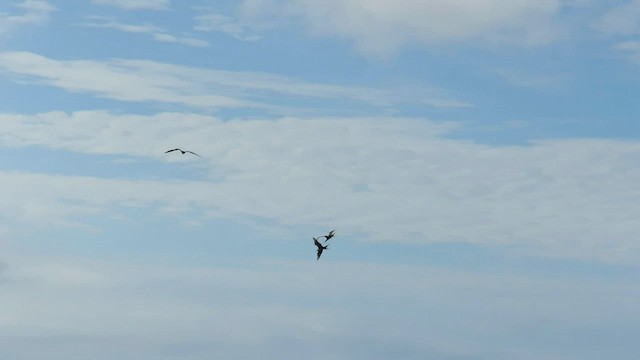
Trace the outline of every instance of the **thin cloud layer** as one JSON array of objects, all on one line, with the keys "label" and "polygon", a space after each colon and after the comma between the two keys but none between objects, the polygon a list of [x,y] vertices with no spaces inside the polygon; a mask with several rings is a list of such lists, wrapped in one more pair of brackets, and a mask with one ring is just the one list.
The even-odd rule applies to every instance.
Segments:
[{"label": "thin cloud layer", "polygon": [[556,74],[543,74],[525,73],[520,70],[511,68],[499,68],[494,70],[495,74],[504,79],[505,81],[514,86],[526,88],[536,88],[540,89],[545,88],[551,88],[559,86],[563,82],[564,78],[562,75]]},{"label": "thin cloud layer", "polygon": [[[591,0],[245,0],[239,1],[169,0],[9,0],[0,5],[0,262],[0,359],[51,360],[371,359],[433,360],[636,360],[637,350],[640,249],[640,145],[634,69],[620,61],[623,54],[640,61],[636,0],[597,1]],[[338,233],[318,262],[312,238],[333,229]],[[201,157],[165,150],[175,148],[196,151]]]},{"label": "thin cloud layer", "polygon": [[333,36],[352,40],[361,51],[384,56],[392,54],[405,44],[420,43],[428,46],[447,43],[468,42],[511,43],[526,46],[545,44],[556,40],[560,28],[557,18],[563,5],[562,0],[426,0],[402,0],[394,1],[376,0],[363,2],[356,0],[331,0],[323,1],[301,0],[245,0],[241,7],[241,13],[251,19],[276,18],[291,18],[298,19],[312,30],[314,34]]},{"label": "thin cloud layer", "polygon": [[612,47],[612,49],[624,55],[630,62],[636,66],[640,66],[640,41],[625,41],[614,44]]},{"label": "thin cloud layer", "polygon": [[126,10],[163,10],[169,8],[170,0],[92,0],[92,3],[99,5],[104,5],[117,7]]},{"label": "thin cloud layer", "polygon": [[15,4],[15,8],[22,10],[22,13],[5,13],[0,10],[0,37],[5,36],[16,30],[17,28],[32,25],[39,25],[45,23],[49,20],[51,12],[55,11],[55,7],[46,1],[32,0],[26,0],[21,3]]},{"label": "thin cloud layer", "polygon": [[606,34],[611,35],[628,35],[640,33],[640,1],[634,0],[613,8],[603,15],[596,25],[596,28]]},{"label": "thin cloud layer", "polygon": [[93,18],[94,22],[86,22],[79,24],[79,26],[99,28],[111,29],[123,32],[132,33],[147,34],[157,41],[197,47],[208,47],[209,43],[203,40],[187,37],[176,36],[168,33],[166,30],[159,27],[148,24],[138,25],[126,24],[107,19]]},{"label": "thin cloud layer", "polygon": [[537,142],[527,146],[490,146],[445,138],[456,127],[452,124],[397,118],[337,118],[307,119],[285,118],[275,121],[223,121],[205,116],[166,113],[150,116],[121,116],[100,112],[81,112],[69,114],[54,112],[31,116],[2,114],[2,146],[39,146],[95,154],[137,155],[156,160],[163,159],[167,144],[187,144],[203,156],[204,168],[210,179],[188,181],[149,181],[2,172],[2,181],[10,199],[1,205],[6,216],[70,220],[86,207],[88,213],[126,203],[194,210],[204,217],[257,217],[288,225],[321,224],[330,223],[352,234],[362,234],[363,240],[422,243],[459,242],[506,246],[545,256],[574,258],[623,263],[638,263],[640,250],[634,237],[640,230],[635,214],[640,213],[640,194],[638,190],[640,143],[609,140],[572,139]]},{"label": "thin cloud layer", "polygon": [[[329,99],[354,102],[379,108],[392,106],[398,103],[415,103],[438,107],[471,107],[468,103],[444,97],[436,90],[418,90],[411,96],[399,96],[390,91],[372,88],[311,83],[267,73],[214,70],[176,65],[144,60],[113,59],[104,61],[84,60],[57,60],[28,52],[0,52],[0,68],[18,76],[21,81],[27,80],[76,92],[85,92],[109,99],[134,102],[155,102],[181,105],[203,109],[238,108],[254,108],[278,112],[282,107],[295,107],[295,100],[303,98]],[[271,95],[269,104],[262,100]],[[285,105],[283,99],[289,100]]]},{"label": "thin cloud layer", "polygon": [[255,41],[260,39],[260,35],[251,34],[251,30],[249,26],[238,21],[232,17],[213,12],[208,12],[206,13],[195,16],[194,20],[196,21],[195,30],[206,32],[220,32],[225,33],[236,39],[244,41]]},{"label": "thin cloud layer", "polygon": [[[334,263],[329,266],[313,263],[265,261],[229,267],[209,265],[205,267],[157,266],[67,258],[17,258],[9,263],[0,304],[2,308],[15,310],[0,319],[0,356],[7,358],[23,357],[37,359],[103,359],[124,358],[153,359],[201,359],[205,358],[264,359],[300,358],[313,359],[340,359],[362,357],[384,360],[390,357],[417,360],[429,355],[441,359],[480,359],[506,357],[519,359],[562,358],[600,359],[597,349],[615,336],[624,349],[616,352],[617,358],[630,359],[633,341],[624,327],[639,321],[634,299],[640,296],[638,289],[627,281],[587,280],[555,276],[551,279],[545,277],[458,271],[421,267]],[[573,348],[562,344],[586,341],[585,347]],[[609,329],[607,337],[598,329]],[[547,340],[551,330],[554,341]]]}]

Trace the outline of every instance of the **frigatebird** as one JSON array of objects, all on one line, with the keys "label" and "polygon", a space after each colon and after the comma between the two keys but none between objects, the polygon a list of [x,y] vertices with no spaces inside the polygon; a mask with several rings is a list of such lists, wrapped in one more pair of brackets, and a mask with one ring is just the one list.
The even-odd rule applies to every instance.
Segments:
[{"label": "frigatebird", "polygon": [[333,236],[334,238],[334,234],[336,230],[335,229],[331,231],[330,231],[328,235],[320,236],[321,237],[325,237],[325,242],[332,238]]},{"label": "frigatebird", "polygon": [[175,151],[181,151],[182,154],[189,153],[190,153],[199,157],[202,157],[194,152],[190,151],[187,150],[187,151],[177,148],[173,149],[169,150],[164,152],[167,153]]},{"label": "frigatebird", "polygon": [[324,246],[319,242],[317,238],[313,237],[314,243],[318,248],[317,253],[317,259],[318,261],[320,257],[323,251],[323,250],[328,249],[328,246]]}]

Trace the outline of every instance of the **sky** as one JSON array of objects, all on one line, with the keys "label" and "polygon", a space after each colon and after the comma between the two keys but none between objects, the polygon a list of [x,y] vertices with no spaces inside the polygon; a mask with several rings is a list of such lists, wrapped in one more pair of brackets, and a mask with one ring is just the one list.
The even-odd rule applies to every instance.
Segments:
[{"label": "sky", "polygon": [[[11,0],[0,3],[0,351],[2,360],[165,360],[244,359],[497,360],[637,359],[640,311],[640,1],[554,0],[86,0]],[[336,234],[319,260],[312,239],[334,229]],[[199,156],[164,151],[175,148],[195,151]]]}]

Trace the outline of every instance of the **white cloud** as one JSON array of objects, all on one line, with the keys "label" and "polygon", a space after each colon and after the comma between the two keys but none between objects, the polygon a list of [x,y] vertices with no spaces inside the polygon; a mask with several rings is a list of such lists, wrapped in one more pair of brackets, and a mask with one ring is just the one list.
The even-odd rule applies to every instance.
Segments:
[{"label": "white cloud", "polygon": [[627,41],[625,42],[621,42],[614,45],[615,50],[628,51],[633,53],[640,52],[640,41]]},{"label": "white cloud", "polygon": [[80,26],[111,29],[124,32],[133,33],[138,33],[151,35],[156,41],[172,43],[196,47],[208,47],[209,43],[203,40],[186,37],[181,37],[169,34],[166,30],[156,26],[148,24],[140,25],[134,25],[121,23],[111,20],[98,18],[98,20],[105,20],[101,22],[90,22],[78,24]]},{"label": "white cloud", "polygon": [[57,9],[47,1],[41,0],[26,0],[21,3],[17,4],[16,6],[24,9],[28,11],[47,13]]},{"label": "white cloud", "polygon": [[195,30],[202,31],[214,31],[226,33],[236,39],[246,41],[255,41],[260,39],[260,36],[248,34],[252,31],[249,26],[238,21],[232,17],[220,14],[210,12],[195,16],[196,23]]},{"label": "white cloud", "polygon": [[170,34],[164,33],[154,33],[153,38],[158,41],[164,42],[175,43],[196,47],[207,47],[209,46],[208,42],[199,39],[179,37]]},{"label": "white cloud", "polygon": [[636,34],[640,32],[640,1],[635,0],[614,8],[609,11],[604,15],[602,17],[596,25],[596,28],[605,33],[611,35],[625,35]]},{"label": "white cloud", "polygon": [[[30,52],[0,52],[0,68],[29,80],[77,92],[86,92],[110,99],[141,102],[153,101],[209,109],[226,108],[259,108],[282,112],[282,107],[295,107],[295,100],[306,97],[354,102],[375,107],[390,107],[398,103],[414,103],[442,107],[470,107],[470,104],[443,96],[439,90],[414,89],[410,94],[398,93],[393,89],[385,90],[363,87],[308,83],[294,79],[266,73],[216,70],[189,67],[142,60],[117,59],[106,61],[78,60],[65,61],[52,59]],[[278,94],[272,103],[282,102],[281,106],[263,103],[265,96]],[[129,29],[133,31],[149,31],[147,27]]]},{"label": "white cloud", "polygon": [[562,343],[582,343],[609,348],[612,343],[628,352],[617,358],[632,358],[635,348],[632,338],[622,326],[639,321],[636,300],[640,294],[635,282],[572,278],[456,271],[425,267],[367,264],[299,262],[267,262],[236,264],[232,267],[215,266],[155,266],[85,259],[46,257],[26,258],[13,255],[5,274],[0,307],[8,311],[0,319],[0,357],[30,359],[110,360],[114,358],[150,360],[221,358],[226,359],[342,359],[353,358],[380,359],[399,358],[415,360],[426,358],[463,359],[509,358],[526,359],[575,358],[598,360],[600,353],[590,354],[590,348],[566,349]]},{"label": "white cloud", "polygon": [[9,14],[0,12],[0,36],[4,36],[15,30],[16,28],[27,25],[35,25],[42,24],[48,21],[50,17],[50,13],[56,9],[48,1],[26,0],[21,3],[15,5],[23,10],[23,14]]},{"label": "white cloud", "polygon": [[92,3],[100,5],[105,5],[112,6],[127,10],[137,10],[141,9],[154,10],[161,10],[168,9],[170,4],[170,0],[92,0]]},{"label": "white cloud", "polygon": [[640,41],[623,41],[625,42],[620,42],[613,45],[613,49],[624,53],[629,60],[639,65],[640,65]]},{"label": "white cloud", "polygon": [[[45,84],[58,87],[75,92],[90,92],[102,97],[118,100],[143,102],[148,101],[154,101],[208,108],[231,107],[247,107],[259,105],[228,96],[220,96],[213,94],[204,94],[198,89],[194,89],[193,78],[184,78],[189,69],[178,66],[165,65],[151,62],[123,60],[114,60],[105,62],[93,61],[58,61],[35,54],[23,52],[0,53],[0,66],[14,73],[32,78]],[[157,67],[175,71],[172,73],[162,73]]]},{"label": "white cloud", "polygon": [[[640,0],[634,0],[613,8],[601,17],[594,27],[604,34],[620,39],[620,37],[640,34]],[[640,41],[635,40],[617,41],[611,48],[622,53],[630,60],[635,63],[640,64]]]},{"label": "white cloud", "polygon": [[564,3],[562,0],[399,0],[395,1],[377,0],[366,1],[352,0],[329,0],[325,1],[303,0],[244,0],[239,11],[247,18],[246,22],[257,21],[266,18],[300,19],[304,23],[316,34],[333,36],[353,40],[361,51],[386,56],[392,54],[405,44],[418,43],[430,46],[450,43],[469,42],[509,43],[527,46],[545,44],[557,39],[562,29],[557,18]]},{"label": "white cloud", "polygon": [[456,128],[453,124],[398,118],[285,118],[275,121],[224,121],[206,116],[167,113],[152,116],[114,115],[103,112],[78,112],[70,114],[53,112],[30,116],[5,114],[1,116],[0,144],[7,146],[35,145],[95,154],[126,154],[161,159],[174,159],[163,154],[167,147],[184,143],[204,157],[194,162],[210,172],[210,181],[147,181],[55,176],[21,173],[2,173],[0,181],[6,194],[0,208],[6,218],[51,221],[73,220],[77,213],[103,211],[124,204],[142,204],[153,208],[193,209],[203,216],[240,218],[248,216],[270,219],[285,225],[332,224],[346,233],[361,234],[367,240],[426,243],[433,242],[460,242],[511,246],[547,256],[638,263],[640,250],[636,237],[640,230],[635,214],[640,213],[640,196],[635,185],[640,181],[640,144],[636,142],[580,139],[537,142],[529,146],[494,147],[466,141],[448,139],[442,136]]},{"label": "white cloud", "polygon": [[548,88],[557,86],[563,82],[564,77],[560,75],[544,74],[535,74],[512,68],[500,68],[492,71],[507,82],[517,87],[532,88]]}]

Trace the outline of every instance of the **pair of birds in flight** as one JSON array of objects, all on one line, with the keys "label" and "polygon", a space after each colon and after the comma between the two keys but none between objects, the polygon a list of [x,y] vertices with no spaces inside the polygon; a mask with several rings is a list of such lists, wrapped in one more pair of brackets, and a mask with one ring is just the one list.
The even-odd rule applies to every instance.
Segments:
[{"label": "pair of birds in flight", "polygon": [[[318,240],[318,238],[322,238],[323,236],[325,239],[325,243],[334,236],[336,230],[335,229],[331,231],[326,235],[320,236],[317,238],[313,236],[314,244],[316,245],[317,249],[317,259],[318,261],[321,255],[324,250],[328,249],[328,246],[323,246]],[[199,157],[202,157],[196,153],[192,151],[187,150],[183,150],[179,148],[169,150],[165,151],[165,153],[169,153],[175,151],[180,151],[183,155],[187,153],[189,153]]]},{"label": "pair of birds in flight", "polygon": [[325,239],[325,243],[334,236],[336,230],[334,229],[328,233],[328,235],[319,236],[318,238],[314,237],[313,238],[315,246],[316,244],[317,250],[317,259],[318,261],[321,255],[324,250],[328,249],[328,246],[324,246],[317,240],[320,238],[324,237]]}]

